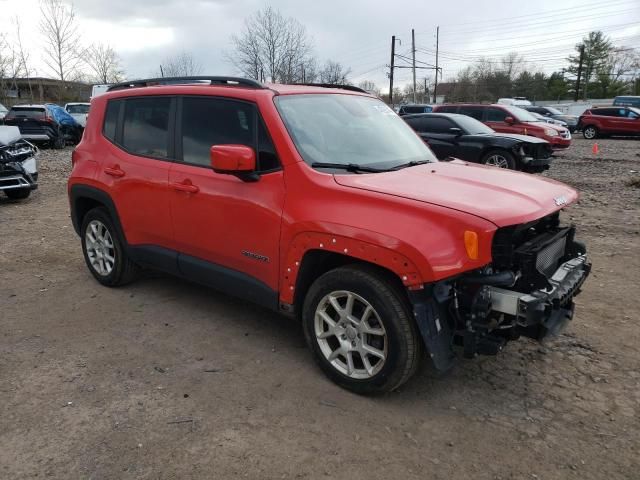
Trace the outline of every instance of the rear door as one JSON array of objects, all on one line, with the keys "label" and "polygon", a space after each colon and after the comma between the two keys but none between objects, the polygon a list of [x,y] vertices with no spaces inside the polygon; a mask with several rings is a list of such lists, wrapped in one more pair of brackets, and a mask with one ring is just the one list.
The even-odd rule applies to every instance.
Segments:
[{"label": "rear door", "polygon": [[618,112],[623,115],[618,119],[620,126],[620,133],[623,134],[631,135],[640,133],[640,127],[639,114],[628,108],[623,108]]},{"label": "rear door", "polygon": [[[185,96],[180,99],[177,126],[178,155],[181,161],[172,165],[169,178],[171,214],[177,247],[180,251],[179,266],[185,276],[228,292],[251,297],[257,303],[277,302],[277,295],[271,298],[278,290],[278,260],[281,220],[285,191],[284,179],[275,149],[256,105],[248,102],[223,98]],[[253,182],[246,182],[232,175],[216,173],[211,169],[210,152],[211,145],[238,144],[249,146],[256,150],[260,180]],[[184,191],[184,185],[189,185],[191,192]]]},{"label": "rear door", "polygon": [[[132,246],[144,247],[145,254],[150,252],[163,258],[172,255],[165,250],[174,250],[173,237],[169,213],[168,188],[168,173],[174,154],[174,145],[169,133],[174,122],[175,99],[167,96],[147,96],[121,100],[110,100],[107,105],[102,135],[107,139],[101,152],[101,169],[98,174],[98,179],[109,192],[114,202],[128,243]],[[173,266],[177,266],[173,255]],[[149,259],[154,263],[159,259]]]}]

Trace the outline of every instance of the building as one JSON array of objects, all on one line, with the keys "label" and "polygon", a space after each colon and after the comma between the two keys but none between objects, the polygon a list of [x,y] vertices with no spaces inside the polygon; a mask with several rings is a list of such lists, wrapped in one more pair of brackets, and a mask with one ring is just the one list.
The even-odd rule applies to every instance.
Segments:
[{"label": "building", "polygon": [[30,78],[4,79],[0,79],[0,102],[9,107],[16,104],[33,103],[41,104],[44,103],[57,103],[62,104],[73,101],[89,101],[92,85],[88,83],[73,81],[67,81],[63,82],[56,79],[37,77],[28,77]]}]

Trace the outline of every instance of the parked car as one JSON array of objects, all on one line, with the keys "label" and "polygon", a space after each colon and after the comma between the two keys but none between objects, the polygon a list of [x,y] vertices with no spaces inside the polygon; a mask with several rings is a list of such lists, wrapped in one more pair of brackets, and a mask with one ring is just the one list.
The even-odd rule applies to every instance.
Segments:
[{"label": "parked car", "polygon": [[489,127],[475,119],[468,116],[457,114],[444,114],[432,113],[428,114],[408,115],[403,118],[429,146],[440,161],[449,158],[455,158],[476,163],[530,172],[539,172],[549,168],[552,151],[551,145],[546,141],[535,137],[513,134],[505,134],[497,133]]},{"label": "parked car", "polygon": [[14,126],[0,126],[0,191],[4,192],[6,196],[12,199],[22,199],[26,198],[30,195],[31,191],[37,189],[38,182],[37,148],[22,138],[19,128]]},{"label": "parked car", "polygon": [[22,137],[26,140],[38,143],[45,143],[54,148],[64,148],[67,142],[77,143],[82,135],[82,129],[75,121],[61,106],[50,104],[43,105],[21,105],[13,106],[5,118],[5,124],[19,127]]},{"label": "parked car", "polygon": [[430,113],[434,107],[432,105],[420,104],[408,104],[406,105],[402,105],[399,107],[398,114],[401,116],[411,114]]},{"label": "parked car", "polygon": [[568,126],[564,121],[556,120],[552,118],[546,117],[537,113],[533,112],[529,112],[531,115],[535,117],[538,121],[567,128]]},{"label": "parked car", "polygon": [[522,106],[520,107],[532,113],[538,114],[545,118],[556,120],[562,122],[564,127],[568,128],[572,134],[577,128],[579,116],[565,114],[558,110],[552,107],[538,106]]},{"label": "parked car", "polygon": [[3,120],[6,115],[8,112],[9,111],[4,105],[0,104],[0,126],[3,122]]},{"label": "parked car", "polygon": [[568,148],[571,143],[571,133],[565,128],[543,123],[521,108],[508,105],[454,104],[434,106],[434,112],[441,113],[458,113],[470,116],[484,123],[497,132],[504,133],[512,133],[535,136],[543,139],[549,142],[554,150]]},{"label": "parked car", "polygon": [[613,102],[613,106],[628,106],[638,108],[640,108],[640,96],[616,96]]},{"label": "parked car", "polygon": [[594,108],[587,110],[580,117],[579,124],[585,139],[594,139],[600,136],[610,135],[631,136],[635,136],[640,135],[640,108],[630,107],[607,107],[603,108]]},{"label": "parked car", "polygon": [[72,103],[66,103],[64,108],[67,113],[72,116],[77,123],[83,128],[86,126],[86,119],[88,115],[90,107],[90,103],[78,102]]},{"label": "parked car", "polygon": [[71,115],[62,107],[56,104],[51,104],[46,104],[46,106],[55,120],[62,128],[65,138],[66,143],[77,144],[82,136],[84,128],[77,122],[75,118]]},{"label": "parked car", "polygon": [[356,87],[264,85],[254,80],[220,77],[190,79],[151,79],[112,86],[109,92],[93,99],[85,135],[72,154],[72,170],[68,183],[72,219],[89,272],[104,286],[122,285],[133,280],[140,265],[156,268],[212,287],[300,319],[307,343],[322,370],[339,385],[361,394],[393,390],[412,376],[424,355],[441,371],[451,368],[459,341],[466,356],[499,353],[506,341],[523,335],[539,339],[562,328],[573,316],[573,299],[591,270],[584,245],[575,240],[575,227],[561,224],[558,212],[578,199],[575,189],[546,178],[458,161],[440,163],[412,129],[382,101]]}]

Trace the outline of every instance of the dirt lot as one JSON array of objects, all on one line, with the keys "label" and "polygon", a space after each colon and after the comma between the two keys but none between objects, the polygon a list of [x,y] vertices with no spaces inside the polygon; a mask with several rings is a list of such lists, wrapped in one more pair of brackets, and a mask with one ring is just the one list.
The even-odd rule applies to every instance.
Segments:
[{"label": "dirt lot", "polygon": [[591,143],[577,138],[573,147],[556,160],[548,175],[581,189],[582,200],[564,215],[579,226],[594,263],[594,272],[578,300],[577,315],[565,334],[543,346],[527,341],[512,342],[501,356],[462,361],[447,376],[439,377],[426,367],[400,391],[378,398],[357,397],[331,384],[313,364],[297,323],[183,281],[155,275],[121,289],[106,289],[93,280],[82,261],[80,245],[69,220],[65,186],[72,150],[41,152],[41,188],[25,202],[0,201],[0,478],[151,479],[223,478],[478,479],[640,479],[640,254],[640,189],[626,183],[640,174],[640,140],[600,140],[600,154],[591,153]]}]

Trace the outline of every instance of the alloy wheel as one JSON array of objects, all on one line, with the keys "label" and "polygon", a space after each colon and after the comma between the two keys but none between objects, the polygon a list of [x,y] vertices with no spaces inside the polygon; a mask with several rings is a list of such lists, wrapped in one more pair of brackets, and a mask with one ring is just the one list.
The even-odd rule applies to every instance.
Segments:
[{"label": "alloy wheel", "polygon": [[316,308],[314,322],[315,336],[321,351],[326,359],[336,370],[352,379],[368,379],[376,375],[384,366],[388,353],[388,346],[387,335],[383,324],[374,307],[362,297],[350,291],[341,290],[332,292],[323,297]]},{"label": "alloy wheel", "polygon": [[501,168],[509,168],[509,164],[507,160],[504,156],[498,154],[494,154],[487,158],[485,162],[486,165],[495,166]]},{"label": "alloy wheel", "polygon": [[113,271],[115,264],[115,246],[111,234],[105,225],[100,220],[92,220],[87,227],[85,235],[85,240],[86,250],[90,265],[100,276],[107,276]]}]

